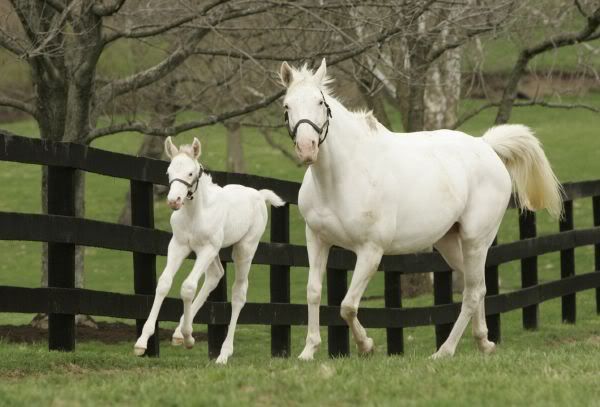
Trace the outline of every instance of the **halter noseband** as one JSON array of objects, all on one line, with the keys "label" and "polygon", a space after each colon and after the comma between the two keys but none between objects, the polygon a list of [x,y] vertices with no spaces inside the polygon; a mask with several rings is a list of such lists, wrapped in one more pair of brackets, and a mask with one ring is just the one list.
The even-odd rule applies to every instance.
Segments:
[{"label": "halter noseband", "polygon": [[[329,118],[332,118],[331,110],[329,106],[325,100],[323,93],[321,92],[323,103],[327,110],[327,118],[321,127],[320,127],[310,120],[308,119],[302,119],[298,121],[292,129],[289,122],[289,116],[287,110],[284,114],[284,118],[288,132],[295,145],[296,143],[296,136],[297,130],[300,124],[305,123],[309,124],[317,133],[319,135],[319,139],[318,146],[320,146],[325,140],[328,134],[329,126]],[[325,131],[324,135],[321,139],[324,129]]]},{"label": "halter noseband", "polygon": [[[191,200],[193,200],[195,192],[197,191],[200,179],[203,174],[204,170],[202,166],[200,166],[199,174],[198,175],[195,180],[190,183],[182,179],[176,178],[172,179],[169,183],[169,187],[170,186],[175,182],[179,182],[185,185],[188,189],[186,197],[186,199]],[[194,190],[190,189],[195,185]]]}]

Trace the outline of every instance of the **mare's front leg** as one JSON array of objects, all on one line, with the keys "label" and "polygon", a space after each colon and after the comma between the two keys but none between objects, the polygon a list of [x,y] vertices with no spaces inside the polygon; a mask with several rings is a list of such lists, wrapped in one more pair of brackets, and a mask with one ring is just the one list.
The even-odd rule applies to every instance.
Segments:
[{"label": "mare's front leg", "polygon": [[360,353],[365,354],[371,353],[373,349],[373,340],[367,336],[366,331],[357,318],[358,307],[363,294],[369,282],[376,271],[382,257],[383,253],[382,249],[373,245],[366,245],[357,251],[357,261],[348,292],[341,304],[341,316],[347,323],[351,330],[358,349]]},{"label": "mare's front leg", "polygon": [[189,247],[185,244],[179,242],[173,237],[169,243],[166,267],[160,277],[157,285],[155,298],[148,318],[143,327],[142,333],[134,346],[134,353],[139,356],[143,355],[147,347],[147,342],[150,336],[154,335],[156,321],[163,301],[170,290],[173,278],[184,260],[190,252]]},{"label": "mare's front leg", "polygon": [[312,360],[316,351],[321,343],[319,319],[319,310],[322,288],[322,281],[326,268],[329,251],[331,246],[325,242],[306,225],[306,234],[307,248],[309,260],[309,274],[307,288],[308,320],[308,329],[305,348],[299,356],[300,360]]},{"label": "mare's front leg", "polygon": [[205,280],[203,285],[198,294],[196,308],[199,309],[204,303],[209,295],[216,287],[223,275],[223,268],[208,267],[213,261],[219,261],[218,254],[218,248],[210,246],[203,248],[196,253],[197,259],[191,272],[182,284],[181,291],[181,297],[183,301],[184,311],[181,332],[183,336],[183,342],[187,349],[194,346],[195,341],[192,335],[192,329],[193,318],[195,314],[192,303],[197,289],[198,282],[202,274],[205,273]]}]

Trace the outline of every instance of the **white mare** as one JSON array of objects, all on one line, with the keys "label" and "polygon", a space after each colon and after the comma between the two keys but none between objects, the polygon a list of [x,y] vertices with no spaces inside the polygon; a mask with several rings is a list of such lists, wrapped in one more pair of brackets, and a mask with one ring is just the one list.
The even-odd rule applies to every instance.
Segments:
[{"label": "white mare", "polygon": [[299,194],[299,209],[306,222],[306,237],[310,267],[307,287],[308,331],[305,348],[298,358],[311,360],[321,341],[319,330],[319,309],[323,277],[330,247],[334,245],[356,252],[357,261],[347,293],[341,304],[341,316],[349,325],[360,353],[370,353],[374,345],[357,318],[359,303],[369,281],[376,271],[382,256],[417,252],[434,246],[453,269],[461,271],[464,276],[463,300],[459,316],[447,340],[435,354],[434,358],[453,355],[459,340],[471,319],[474,338],[480,350],[490,354],[496,345],[488,340],[484,306],[485,285],[484,268],[487,252],[496,234],[514,188],[517,193],[519,206],[533,210],[545,208],[554,216],[560,216],[562,209],[560,186],[537,139],[527,127],[520,125],[503,125],[492,128],[482,137],[473,137],[458,131],[445,130],[398,134],[390,132],[369,113],[349,111],[328,92],[325,59],[315,74],[305,68],[297,70],[283,62],[280,73],[283,85],[288,89],[283,102],[290,133],[294,138],[297,157],[308,166]]},{"label": "white mare", "polygon": [[[234,333],[239,314],[245,303],[248,284],[248,276],[252,260],[268,220],[267,202],[277,207],[285,203],[271,190],[257,190],[239,185],[229,185],[221,187],[213,183],[210,176],[204,172],[197,160],[201,153],[201,144],[196,138],[191,145],[175,147],[170,137],[165,140],[166,153],[172,159],[168,171],[170,187],[167,199],[169,205],[174,211],[170,219],[173,235],[168,248],[167,264],[159,279],[154,300],[150,314],[134,347],[135,355],[144,355],[149,337],[153,335],[160,308],[171,287],[173,278],[185,258],[193,251],[197,256],[192,270],[181,286],[181,292],[184,308],[184,313],[173,335],[173,344],[178,345],[182,343],[188,348],[193,347],[192,324],[194,317],[225,273],[219,258],[219,249],[233,245],[232,255],[235,266],[235,280],[232,291],[232,313],[227,335],[216,363],[225,364],[233,352]],[[194,300],[198,283],[204,273],[205,281]]]}]

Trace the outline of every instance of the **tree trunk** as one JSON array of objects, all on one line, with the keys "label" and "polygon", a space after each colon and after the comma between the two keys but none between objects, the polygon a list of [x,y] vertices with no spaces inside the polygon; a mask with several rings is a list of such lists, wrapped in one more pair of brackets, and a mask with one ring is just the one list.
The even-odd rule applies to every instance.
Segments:
[{"label": "tree trunk", "polygon": [[380,123],[386,127],[386,128],[391,129],[391,122],[385,110],[385,105],[383,95],[376,95],[363,94],[366,103],[369,109],[372,110],[374,115]]},{"label": "tree trunk", "polygon": [[227,132],[227,171],[231,172],[242,173],[246,173],[241,130],[241,125],[237,122],[232,122],[225,125]]},{"label": "tree trunk", "polygon": [[424,130],[432,130],[448,128],[456,122],[458,110],[458,104],[460,97],[461,78],[460,63],[460,51],[457,49],[448,51],[435,63],[430,68],[428,74],[428,81],[424,96],[425,110]]}]

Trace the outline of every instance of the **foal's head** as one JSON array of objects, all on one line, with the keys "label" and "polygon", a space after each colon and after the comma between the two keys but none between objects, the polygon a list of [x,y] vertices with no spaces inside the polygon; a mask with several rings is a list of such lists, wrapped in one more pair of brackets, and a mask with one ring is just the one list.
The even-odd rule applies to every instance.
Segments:
[{"label": "foal's head", "polygon": [[326,74],[326,63],[324,58],[321,65],[314,74],[304,66],[300,71],[290,67],[286,62],[282,63],[280,70],[281,83],[288,89],[284,98],[284,106],[288,130],[295,144],[295,150],[298,157],[301,162],[308,165],[316,161],[320,145],[327,135],[331,113],[325,99],[326,87],[329,80]]},{"label": "foal's head", "polygon": [[171,159],[171,163],[168,168],[167,173],[169,180],[170,187],[167,199],[167,203],[171,209],[176,210],[180,209],[187,199],[193,199],[193,194],[198,187],[199,180],[202,173],[202,167],[197,161],[201,153],[201,143],[196,137],[191,145],[183,145],[178,149],[173,143],[170,136],[165,141],[165,149],[167,156]]}]

